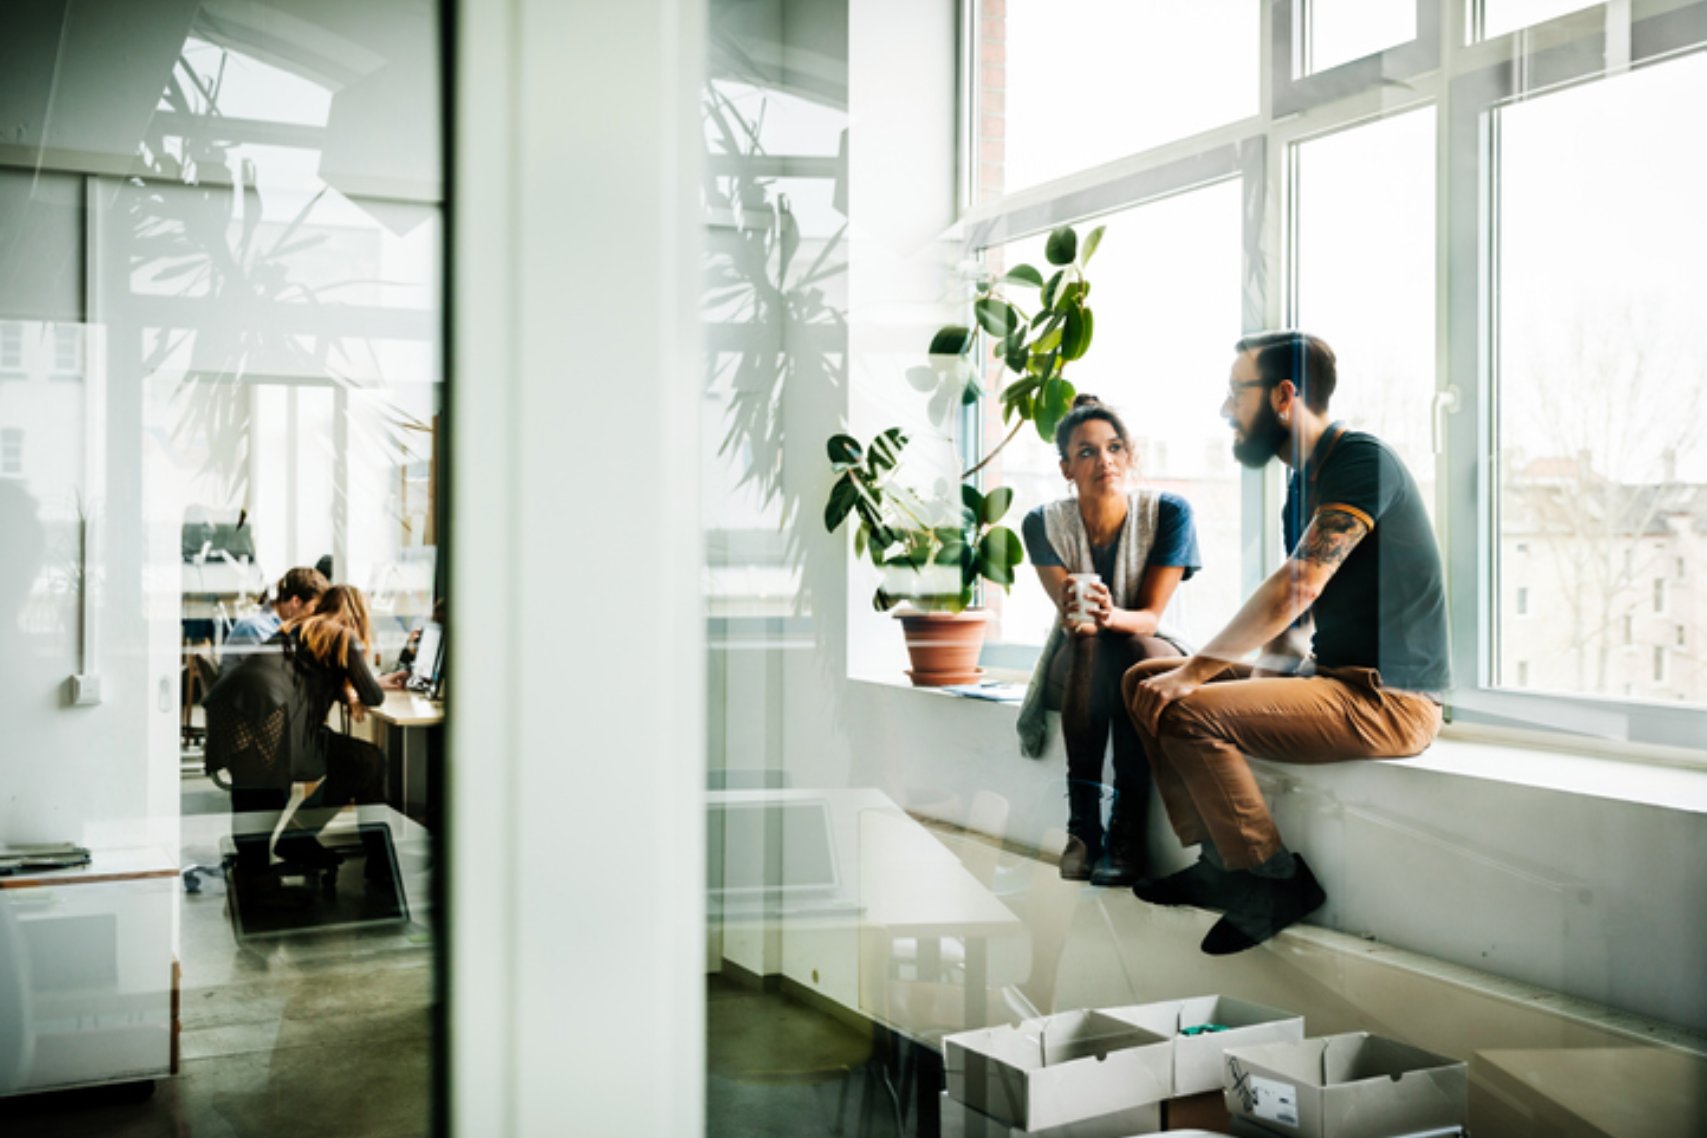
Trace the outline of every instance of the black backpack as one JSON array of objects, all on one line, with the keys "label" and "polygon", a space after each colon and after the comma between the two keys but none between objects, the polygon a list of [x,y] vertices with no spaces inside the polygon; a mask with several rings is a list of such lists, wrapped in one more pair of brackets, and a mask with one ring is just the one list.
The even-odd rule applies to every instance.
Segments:
[{"label": "black backpack", "polygon": [[[292,780],[292,749],[289,735],[292,705],[303,698],[300,675],[293,658],[293,643],[283,633],[267,641],[266,650],[251,653],[222,672],[202,701],[207,723],[204,769],[217,785],[245,789],[288,789]],[[220,774],[228,772],[229,781],[222,780]]]}]

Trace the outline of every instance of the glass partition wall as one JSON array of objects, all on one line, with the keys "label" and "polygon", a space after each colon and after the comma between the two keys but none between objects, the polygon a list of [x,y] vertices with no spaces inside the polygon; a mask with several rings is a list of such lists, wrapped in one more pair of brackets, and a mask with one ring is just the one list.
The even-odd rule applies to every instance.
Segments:
[{"label": "glass partition wall", "polygon": [[[958,5],[712,5],[707,88],[702,503],[707,533],[707,1133],[975,1133],[982,1124],[944,1050],[954,1033],[1008,1025],[1033,1046],[1054,1029],[1038,1016],[1222,995],[1298,1014],[1309,1037],[1369,1031],[1460,1063],[1468,1121],[1479,1138],[1609,1127],[1648,1070],[1668,1089],[1636,1111],[1652,1125],[1698,1125],[1707,993],[1691,967],[1707,943],[1700,916],[1673,919],[1707,847],[1698,815],[1704,725],[1690,601],[1700,519],[1701,374],[1689,351],[1696,286],[1680,268],[1700,246],[1685,120],[1707,30],[1703,4],[1228,3],[1212,5],[974,0]],[[872,595],[891,584],[834,488],[852,463],[915,488],[920,524],[956,527],[962,475],[1008,437],[988,322],[964,367],[927,351],[943,325],[977,326],[978,281],[1048,262],[1048,235],[1059,225],[1103,229],[1089,278],[1096,335],[1071,377],[1126,417],[1140,482],[1193,505],[1203,569],[1180,587],[1176,627],[1201,644],[1280,561],[1281,472],[1240,470],[1218,408],[1241,334],[1300,326],[1329,340],[1342,366],[1334,416],[1387,440],[1416,479],[1447,568],[1454,676],[1443,737],[1409,762],[1252,766],[1273,815],[1326,885],[1327,904],[1279,938],[1227,960],[1198,951],[1214,913],[1144,904],[1128,890],[1063,879],[1069,787],[1057,716],[1037,759],[1020,748],[1017,706],[1055,612],[1028,560],[974,597],[987,633],[976,671],[954,689],[920,686],[897,620]],[[1068,492],[1054,446],[1027,426],[968,482],[1013,490],[1003,525]],[[1119,1131],[1228,1126],[1221,1097],[1178,1082]],[[1193,858],[1154,800],[1140,816],[1147,870],[1167,873]],[[907,438],[894,467],[877,441],[891,427]]]},{"label": "glass partition wall", "polygon": [[333,8],[147,0],[126,5],[30,4],[8,12],[0,87],[0,671],[0,1110],[7,1133],[425,1133],[430,1127],[439,733],[444,703],[440,500],[444,199],[438,10],[431,3]]}]

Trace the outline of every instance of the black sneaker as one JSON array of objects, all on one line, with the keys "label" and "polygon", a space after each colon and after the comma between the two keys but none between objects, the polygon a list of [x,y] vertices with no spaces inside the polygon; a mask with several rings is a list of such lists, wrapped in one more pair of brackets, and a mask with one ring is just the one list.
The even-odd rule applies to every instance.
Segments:
[{"label": "black sneaker", "polygon": [[1111,850],[1098,860],[1089,878],[1092,885],[1102,887],[1129,887],[1139,880],[1141,875],[1138,863],[1121,853]]},{"label": "black sneaker", "polygon": [[1142,900],[1162,906],[1193,906],[1216,911],[1226,910],[1237,902],[1242,892],[1240,878],[1249,875],[1239,872],[1219,869],[1201,858],[1189,867],[1160,878],[1147,878],[1137,881],[1133,887],[1134,894]]},{"label": "black sneaker", "polygon": [[1083,881],[1091,879],[1093,857],[1085,841],[1075,835],[1069,835],[1060,859],[1059,867],[1060,877],[1065,880]]},{"label": "black sneaker", "polygon": [[1325,903],[1326,894],[1302,857],[1295,856],[1296,873],[1290,878],[1274,879],[1245,873],[1244,894],[1208,932],[1200,946],[1207,955],[1228,955],[1247,950],[1267,940]]}]

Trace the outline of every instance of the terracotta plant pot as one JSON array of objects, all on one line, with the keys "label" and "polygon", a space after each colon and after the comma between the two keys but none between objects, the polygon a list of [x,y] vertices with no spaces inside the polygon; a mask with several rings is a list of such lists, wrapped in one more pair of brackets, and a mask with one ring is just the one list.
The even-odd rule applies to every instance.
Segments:
[{"label": "terracotta plant pot", "polygon": [[940,686],[977,682],[982,673],[978,661],[986,631],[987,610],[974,608],[959,613],[907,611],[895,614],[901,622],[912,666],[908,673],[914,686]]}]

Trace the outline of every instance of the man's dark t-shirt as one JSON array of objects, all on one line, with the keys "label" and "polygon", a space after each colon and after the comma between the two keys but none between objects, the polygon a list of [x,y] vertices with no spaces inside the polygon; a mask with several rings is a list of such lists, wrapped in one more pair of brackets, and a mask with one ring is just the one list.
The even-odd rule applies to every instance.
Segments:
[{"label": "man's dark t-shirt", "polygon": [[1337,424],[1325,433],[1304,469],[1291,475],[1283,517],[1286,546],[1294,551],[1315,512],[1333,508],[1359,518],[1371,529],[1331,578],[1311,609],[1316,628],[1313,645],[1317,665],[1325,667],[1371,667],[1379,670],[1384,686],[1439,695],[1451,684],[1442,562],[1419,490],[1408,470],[1386,444],[1364,432],[1344,430]]}]

